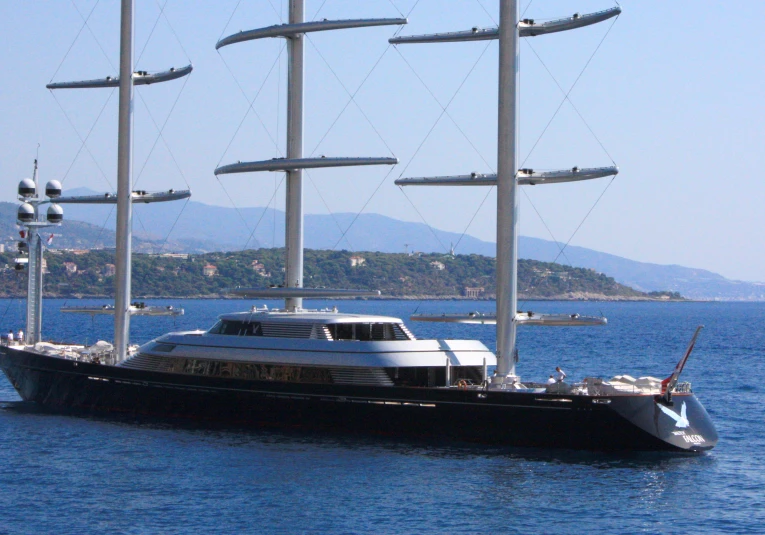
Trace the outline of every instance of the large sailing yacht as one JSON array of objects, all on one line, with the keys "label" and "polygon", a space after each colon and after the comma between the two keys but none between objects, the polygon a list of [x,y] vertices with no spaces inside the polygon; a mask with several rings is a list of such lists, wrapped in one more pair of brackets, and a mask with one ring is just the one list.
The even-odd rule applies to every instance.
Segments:
[{"label": "large sailing yacht", "polygon": [[[409,435],[511,445],[595,449],[705,451],[717,443],[716,430],[688,384],[677,381],[694,343],[667,380],[621,375],[609,380],[591,377],[579,383],[550,385],[522,381],[515,371],[515,333],[517,325],[603,325],[605,318],[517,313],[517,253],[516,194],[518,185],[582,180],[616,173],[616,168],[575,169],[549,173],[517,171],[515,149],[518,39],[590,25],[620,14],[620,8],[543,23],[519,21],[517,0],[502,0],[498,29],[392,39],[391,43],[498,39],[500,48],[498,175],[404,179],[399,184],[498,185],[498,294],[496,315],[428,316],[413,319],[497,324],[497,356],[478,340],[417,340],[399,318],[338,313],[337,309],[305,310],[302,299],[375,295],[367,290],[313,289],[303,287],[302,169],[325,167],[396,164],[395,158],[303,158],[303,45],[306,32],[405,24],[406,19],[374,19],[304,22],[304,0],[290,0],[289,23],[234,34],[218,41],[217,48],[267,37],[286,38],[289,56],[286,158],[265,161],[243,162],[218,167],[216,174],[273,171],[287,172],[286,274],[284,287],[263,289],[239,288],[236,293],[244,297],[285,299],[284,309],[257,308],[224,315],[208,330],[166,334],[130,352],[126,344],[118,344],[108,365],[84,352],[60,351],[51,344],[31,343],[0,348],[0,366],[23,398],[51,408],[153,415],[239,423]],[[123,18],[131,15],[131,8],[123,8]]]}]

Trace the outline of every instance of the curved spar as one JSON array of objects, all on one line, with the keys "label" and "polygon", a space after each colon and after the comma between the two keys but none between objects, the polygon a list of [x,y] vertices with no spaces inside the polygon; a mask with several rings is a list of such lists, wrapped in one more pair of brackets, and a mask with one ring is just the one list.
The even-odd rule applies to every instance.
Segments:
[{"label": "curved spar", "polygon": [[[574,167],[569,169],[549,171],[535,171],[531,169],[520,169],[516,176],[518,185],[538,185],[580,181],[617,175],[619,171],[618,166],[608,166],[595,168],[584,168]],[[401,186],[415,185],[426,186],[497,186],[497,174],[490,174],[472,173],[468,175],[406,178],[396,180],[395,184]]]},{"label": "curved spar", "polygon": [[[172,189],[165,192],[149,192],[140,190],[131,192],[131,199],[133,203],[146,203],[165,202],[179,200],[188,198],[192,195],[190,190],[174,190]],[[74,196],[63,197],[59,197],[54,200],[58,204],[117,204],[117,194],[109,193],[98,195]]]},{"label": "curved spar", "polygon": [[[595,24],[619,15],[622,11],[620,5],[616,7],[589,14],[581,15],[577,13],[570,17],[537,23],[532,19],[525,19],[518,24],[519,37],[530,37],[575,29]],[[499,38],[499,28],[481,28],[475,27],[470,30],[465,31],[409,36],[400,36],[389,39],[390,44],[407,44],[495,40]]]},{"label": "curved spar", "polygon": [[[133,86],[146,85],[174,80],[190,74],[194,67],[190,64],[181,68],[171,68],[165,71],[150,73],[146,71],[137,71],[133,73]],[[45,86],[49,89],[69,89],[100,88],[119,87],[119,77],[113,77],[109,76],[105,78],[80,81],[50,83]]]},{"label": "curved spar", "polygon": [[402,25],[408,22],[406,18],[385,18],[383,19],[356,19],[329,21],[329,20],[276,25],[247,31],[242,31],[219,40],[216,44],[216,50],[228,45],[253,40],[264,38],[281,37],[290,38],[301,34],[313,32],[389,25]]},{"label": "curved spar", "polygon": [[276,158],[271,160],[247,162],[239,162],[218,167],[215,171],[215,175],[248,172],[273,171],[289,171],[299,169],[304,169],[338,167],[373,165],[395,165],[399,162],[397,158],[383,157],[378,158],[372,157],[340,157],[330,158],[322,157],[320,158]]}]

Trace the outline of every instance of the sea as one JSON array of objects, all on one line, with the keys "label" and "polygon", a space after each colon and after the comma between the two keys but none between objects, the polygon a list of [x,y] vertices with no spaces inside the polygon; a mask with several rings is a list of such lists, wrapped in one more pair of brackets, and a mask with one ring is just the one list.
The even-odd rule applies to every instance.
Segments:
[{"label": "sea", "polygon": [[[524,302],[523,310],[608,316],[607,327],[520,327],[518,372],[527,380],[544,380],[559,365],[572,379],[619,374],[669,376],[698,325],[705,326],[681,379],[690,382],[718,428],[720,439],[716,449],[704,454],[611,453],[501,447],[347,434],[200,426],[191,422],[162,422],[88,415],[68,416],[49,413],[22,401],[0,373],[0,534],[289,533],[356,534],[490,533],[633,534],[765,533],[765,303],[678,302]],[[225,300],[178,300],[161,302],[185,308],[185,315],[175,318],[133,317],[131,340],[139,344],[168,331],[208,328],[220,313],[247,309],[253,302]],[[45,338],[83,343],[112,338],[111,318],[60,314],[64,300],[46,300],[42,330]],[[339,301],[341,311],[371,313],[407,318],[414,312],[492,311],[493,301]],[[418,337],[478,338],[493,350],[496,338],[492,326],[407,323]],[[24,300],[0,300],[0,329],[20,329],[25,314]],[[98,301],[76,300],[69,305],[102,304]],[[307,307],[322,308],[332,303],[306,302]]]}]

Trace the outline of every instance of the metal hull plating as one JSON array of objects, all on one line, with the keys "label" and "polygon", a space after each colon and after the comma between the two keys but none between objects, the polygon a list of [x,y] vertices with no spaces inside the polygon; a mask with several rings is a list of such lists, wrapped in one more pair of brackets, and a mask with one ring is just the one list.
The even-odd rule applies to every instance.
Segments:
[{"label": "metal hull plating", "polygon": [[[456,388],[423,388],[291,383],[220,378],[153,372],[79,362],[3,346],[0,350],[0,366],[24,400],[33,401],[51,410],[72,410],[96,413],[117,413],[165,418],[181,418],[254,426],[298,427],[388,435],[414,436],[517,446],[552,447],[596,450],[669,451],[701,451],[715,447],[717,434],[705,410],[692,393],[674,395],[672,406],[661,408],[656,396],[638,395],[604,397],[574,396],[507,391],[463,390]],[[679,416],[685,414],[688,425]]]}]

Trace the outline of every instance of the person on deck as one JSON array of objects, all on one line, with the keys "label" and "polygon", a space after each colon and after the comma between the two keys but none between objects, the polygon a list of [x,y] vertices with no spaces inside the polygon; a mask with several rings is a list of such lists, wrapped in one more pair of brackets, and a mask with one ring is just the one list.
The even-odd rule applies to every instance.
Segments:
[{"label": "person on deck", "polygon": [[553,376],[554,375],[550,375],[547,381],[547,384],[555,384],[556,381],[555,380]]},{"label": "person on deck", "polygon": [[12,328],[7,335],[8,341],[8,345],[13,345],[14,343],[14,334]]},{"label": "person on deck", "polygon": [[24,333],[22,329],[19,329],[16,338],[19,342],[23,342],[24,340]]},{"label": "person on deck", "polygon": [[553,375],[555,382],[560,383],[564,381],[567,376],[567,375],[560,367],[556,367],[556,371],[554,375]]}]

